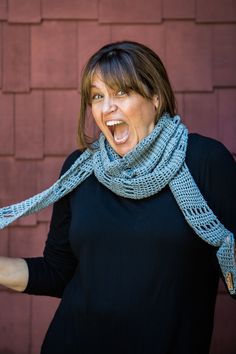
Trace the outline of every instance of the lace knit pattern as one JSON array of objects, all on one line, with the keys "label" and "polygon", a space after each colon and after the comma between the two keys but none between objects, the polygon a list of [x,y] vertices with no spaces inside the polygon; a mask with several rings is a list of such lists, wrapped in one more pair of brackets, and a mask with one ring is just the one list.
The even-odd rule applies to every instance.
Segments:
[{"label": "lace knit pattern", "polygon": [[[125,198],[138,199],[146,198],[159,192],[168,184],[186,220],[198,236],[211,245],[217,247],[217,255],[220,266],[231,294],[236,294],[236,267],[234,253],[234,235],[222,225],[208,205],[198,188],[185,162],[188,134],[187,128],[182,124],[179,116],[171,117],[165,113],[159,120],[154,130],[135,147],[132,151],[121,157],[111,148],[102,133],[92,150],[87,149],[75,162],[67,172],[54,184],[46,190],[22,202],[0,209],[0,229],[5,227],[20,217],[40,210],[55,202],[74,189],[88,177],[94,173],[99,182],[116,194]],[[228,282],[229,275],[232,279],[229,286]]]}]

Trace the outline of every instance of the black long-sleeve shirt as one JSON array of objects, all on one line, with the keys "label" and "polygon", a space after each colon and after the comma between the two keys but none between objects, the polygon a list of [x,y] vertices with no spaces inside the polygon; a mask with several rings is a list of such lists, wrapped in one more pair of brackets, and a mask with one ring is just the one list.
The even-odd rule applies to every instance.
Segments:
[{"label": "black long-sleeve shirt", "polygon": [[[214,310],[220,272],[216,257],[216,248],[209,245],[198,237],[186,222],[168,186],[154,196],[140,200],[133,200],[117,196],[98,182],[93,174],[77,188],[54,205],[50,229],[44,252],[44,257],[26,259],[29,267],[29,282],[25,293],[38,294],[63,297],[47,333],[42,349],[42,354],[208,354],[212,331]],[[222,144],[214,140],[195,134],[190,134],[186,158],[186,162],[198,186],[211,208],[225,226],[236,235],[236,165],[232,156]],[[65,172],[79,155],[80,151],[76,151],[68,157],[61,172]]]}]

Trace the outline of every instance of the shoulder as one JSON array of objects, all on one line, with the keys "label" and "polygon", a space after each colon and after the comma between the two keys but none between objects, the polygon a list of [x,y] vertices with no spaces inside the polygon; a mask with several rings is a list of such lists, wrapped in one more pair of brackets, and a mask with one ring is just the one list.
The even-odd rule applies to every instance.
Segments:
[{"label": "shoulder", "polygon": [[62,166],[61,170],[60,175],[64,174],[73,164],[81,155],[84,152],[80,150],[76,150],[74,151],[67,156]]},{"label": "shoulder", "polygon": [[189,152],[199,151],[200,152],[209,153],[216,150],[220,152],[227,150],[225,146],[219,141],[215,139],[205,136],[195,133],[191,133],[189,134],[188,143],[188,148]]},{"label": "shoulder", "polygon": [[230,162],[234,164],[234,160],[232,155],[228,149],[219,141],[215,139],[208,137],[195,133],[190,133],[189,135],[187,151],[186,156],[186,162],[191,164],[194,162],[198,162],[202,164],[222,164]]},{"label": "shoulder", "polygon": [[232,183],[235,183],[236,177],[236,163],[233,156],[227,148],[220,141],[207,137],[203,136],[199,134],[189,134],[188,145],[186,155],[186,163],[192,175],[199,186],[203,189],[209,189],[209,186],[214,183],[223,184],[221,183],[232,185]]}]

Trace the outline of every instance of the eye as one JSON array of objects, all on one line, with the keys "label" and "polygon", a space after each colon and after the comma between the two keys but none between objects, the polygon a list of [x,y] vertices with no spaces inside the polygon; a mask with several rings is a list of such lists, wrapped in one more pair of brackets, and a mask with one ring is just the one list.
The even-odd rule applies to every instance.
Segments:
[{"label": "eye", "polygon": [[119,90],[118,92],[117,90],[116,96],[120,96],[121,97],[127,95],[127,94],[128,93],[123,90]]},{"label": "eye", "polygon": [[103,97],[102,94],[96,93],[92,95],[91,98],[92,102],[94,100],[98,100],[102,98]]}]

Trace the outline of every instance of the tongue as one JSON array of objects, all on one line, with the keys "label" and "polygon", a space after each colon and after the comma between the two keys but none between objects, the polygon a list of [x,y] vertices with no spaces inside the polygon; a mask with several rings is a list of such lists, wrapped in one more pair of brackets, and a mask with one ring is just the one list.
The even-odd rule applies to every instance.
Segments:
[{"label": "tongue", "polygon": [[129,128],[127,124],[123,123],[123,124],[116,125],[114,128],[114,139],[117,144],[120,144],[126,142],[129,136]]}]

